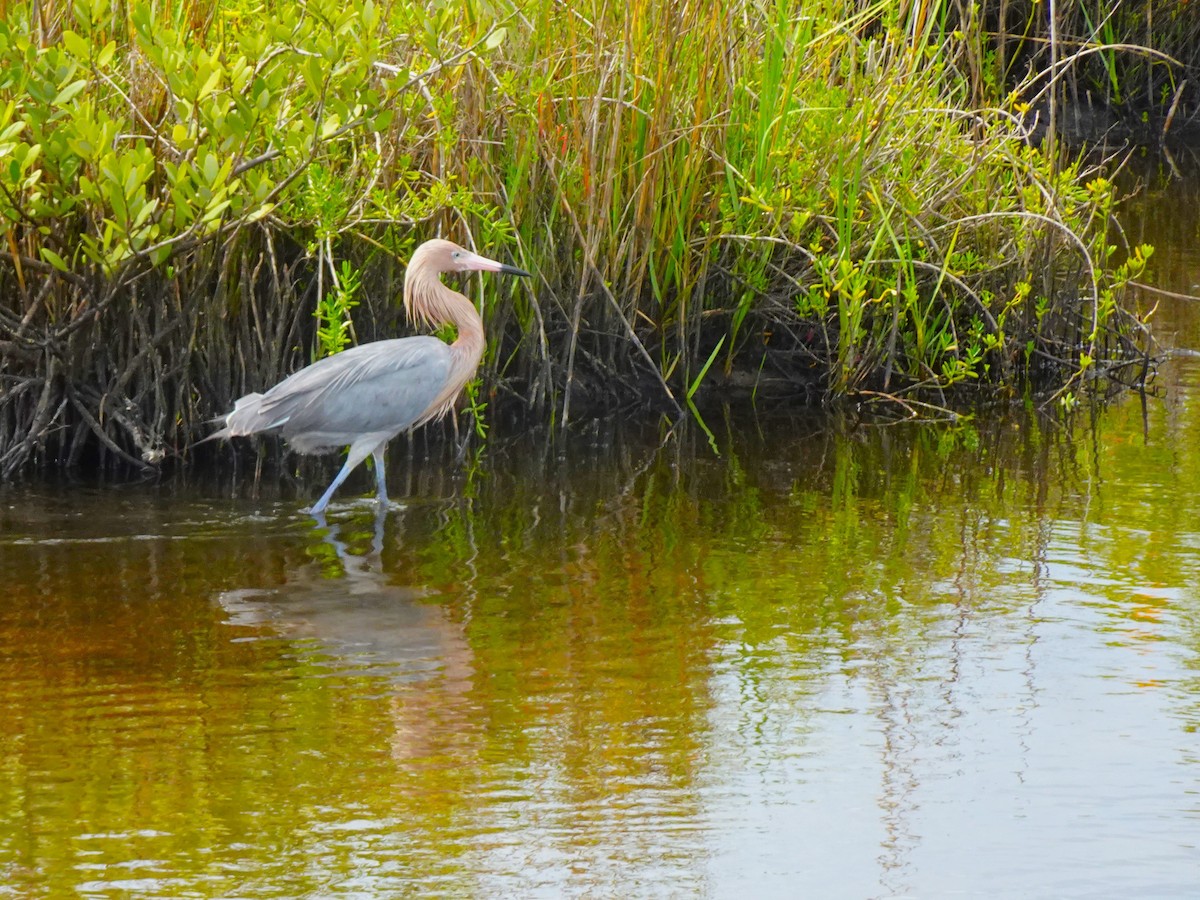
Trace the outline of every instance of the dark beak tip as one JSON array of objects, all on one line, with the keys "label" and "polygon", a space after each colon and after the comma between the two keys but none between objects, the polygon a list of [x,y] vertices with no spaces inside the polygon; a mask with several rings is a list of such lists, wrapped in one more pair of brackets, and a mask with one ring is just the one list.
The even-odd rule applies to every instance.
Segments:
[{"label": "dark beak tip", "polygon": [[501,273],[524,277],[532,277],[530,273],[516,267],[505,264],[501,264]]}]

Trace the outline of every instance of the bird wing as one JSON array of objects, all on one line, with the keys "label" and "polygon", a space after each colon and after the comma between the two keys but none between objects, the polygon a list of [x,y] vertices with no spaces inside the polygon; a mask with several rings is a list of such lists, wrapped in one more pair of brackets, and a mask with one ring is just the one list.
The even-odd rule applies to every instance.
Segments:
[{"label": "bird wing", "polygon": [[371,342],[322,359],[296,373],[266,392],[258,402],[254,415],[260,424],[255,430],[278,429],[298,449],[350,444],[356,436],[374,433],[395,435],[417,421],[437,396],[451,372],[450,347],[431,335]]}]

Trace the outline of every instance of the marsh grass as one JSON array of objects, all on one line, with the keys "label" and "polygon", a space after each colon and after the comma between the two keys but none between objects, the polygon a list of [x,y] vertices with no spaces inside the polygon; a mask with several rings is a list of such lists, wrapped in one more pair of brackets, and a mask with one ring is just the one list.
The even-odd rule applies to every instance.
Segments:
[{"label": "marsh grass", "polygon": [[712,4],[538,0],[450,5],[317,0],[309,3],[26,4],[0,0],[0,221],[7,252],[0,256],[0,472],[8,477],[36,458],[73,463],[92,453],[144,466],[179,453],[232,400],[345,343],[351,297],[356,338],[365,341],[402,332],[396,299],[405,260],[417,241],[441,233],[536,273],[528,283],[476,280],[462,287],[484,312],[490,340],[480,385],[470,394],[479,435],[488,400],[519,402],[562,428],[586,409],[641,399],[677,413],[706,390],[784,391],[798,402],[853,397],[886,403],[902,414],[954,407],[956,391],[1061,400],[1135,380],[1146,368],[1137,313],[1121,307],[1122,282],[1138,273],[1149,251],[1110,245],[1111,185],[1093,172],[1030,147],[1019,92],[1000,87],[993,34],[954,4],[759,0]]}]

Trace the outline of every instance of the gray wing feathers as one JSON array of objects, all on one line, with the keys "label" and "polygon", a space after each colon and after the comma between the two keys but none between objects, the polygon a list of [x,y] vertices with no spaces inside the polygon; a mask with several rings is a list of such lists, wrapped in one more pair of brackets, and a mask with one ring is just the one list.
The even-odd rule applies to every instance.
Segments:
[{"label": "gray wing feathers", "polygon": [[393,436],[411,425],[425,412],[445,383],[451,368],[450,349],[445,343],[429,335],[367,343],[323,359],[299,371],[263,394],[250,394],[238,400],[226,420],[226,427],[212,437],[225,437],[277,430],[299,450],[339,446],[350,443],[359,435],[375,433]]}]

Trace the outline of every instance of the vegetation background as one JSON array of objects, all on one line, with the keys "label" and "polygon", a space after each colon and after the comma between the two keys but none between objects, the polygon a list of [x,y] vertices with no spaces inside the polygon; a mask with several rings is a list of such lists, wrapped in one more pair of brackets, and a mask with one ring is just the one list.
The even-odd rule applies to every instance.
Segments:
[{"label": "vegetation background", "polygon": [[934,415],[980,395],[1072,404],[1083,393],[1141,381],[1149,369],[1139,309],[1122,303],[1123,286],[1143,269],[1150,248],[1127,246],[1112,219],[1114,184],[1063,147],[1060,136],[1118,127],[1121,139],[1159,140],[1197,125],[1200,18],[1185,0],[1161,3],[732,0],[721,4],[536,0],[441,2],[0,1],[0,478],[38,464],[118,463],[151,466],[184,453],[207,419],[321,354],[405,330],[397,301],[405,260],[418,241],[441,234],[536,273],[529,282],[475,281],[464,288],[484,312],[491,346],[467,403],[479,424],[488,405],[520,407],[561,428],[589,408],[639,401],[681,411],[709,387],[752,400],[766,390],[802,403],[848,397],[881,404],[902,415]]}]

